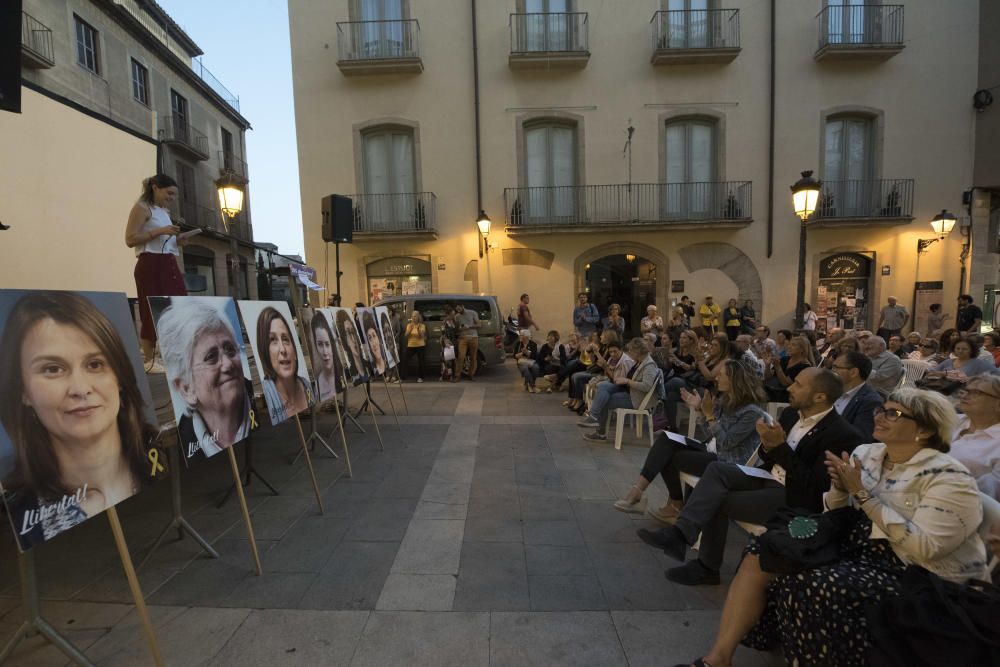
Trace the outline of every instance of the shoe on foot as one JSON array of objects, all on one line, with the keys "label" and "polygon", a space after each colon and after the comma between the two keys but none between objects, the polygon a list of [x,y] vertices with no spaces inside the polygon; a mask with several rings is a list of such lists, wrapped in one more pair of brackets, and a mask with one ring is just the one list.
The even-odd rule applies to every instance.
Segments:
[{"label": "shoe on foot", "polygon": [[680,514],[681,508],[676,505],[669,503],[661,508],[649,508],[646,513],[656,521],[664,525],[673,525],[676,521]]},{"label": "shoe on foot", "polygon": [[719,572],[712,570],[707,567],[698,559],[694,559],[681,566],[670,569],[666,571],[665,575],[667,579],[675,583],[688,586],[707,585],[720,585],[720,579]]},{"label": "shoe on foot", "polygon": [[642,497],[634,503],[631,503],[626,499],[617,500],[614,504],[614,508],[625,513],[642,514],[646,511],[647,508],[648,498]]},{"label": "shoe on foot", "polygon": [[562,406],[567,407],[571,406],[570,405],[570,401],[568,400],[562,402]]},{"label": "shoe on foot", "polygon": [[418,383],[422,383],[424,382],[423,378],[419,378],[415,381]]},{"label": "shoe on foot", "polygon": [[577,422],[577,425],[584,428],[597,427],[599,424],[599,420],[592,415],[588,414],[581,421]]},{"label": "shoe on foot", "polygon": [[165,369],[159,361],[154,359],[153,361],[146,364],[145,369],[146,374],[165,374]]},{"label": "shoe on foot", "polygon": [[588,433],[583,436],[584,440],[592,441],[603,442],[607,440],[607,435],[599,432],[595,432],[593,433]]},{"label": "shoe on foot", "polygon": [[647,529],[638,529],[637,534],[642,541],[651,546],[663,549],[664,553],[676,560],[683,562],[686,555],[687,545],[682,533],[676,527],[672,527],[661,529],[657,531],[651,531]]}]

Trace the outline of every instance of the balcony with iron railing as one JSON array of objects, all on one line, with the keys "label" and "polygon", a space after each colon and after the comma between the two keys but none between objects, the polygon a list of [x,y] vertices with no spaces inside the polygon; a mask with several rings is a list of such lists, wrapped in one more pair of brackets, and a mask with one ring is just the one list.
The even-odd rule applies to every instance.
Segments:
[{"label": "balcony with iron railing", "polygon": [[218,153],[218,157],[220,172],[224,174],[230,174],[244,181],[248,181],[248,174],[247,163],[233,152],[221,150]]},{"label": "balcony with iron railing", "polygon": [[353,206],[353,229],[355,234],[365,236],[391,235],[394,239],[408,236],[437,238],[436,223],[436,195],[431,192],[415,193],[367,194],[351,195]]},{"label": "balcony with iron railing", "polygon": [[912,222],[914,179],[866,179],[861,180],[823,181],[816,209],[810,223],[819,226],[868,226],[873,224],[889,226]]},{"label": "balcony with iron railing", "polygon": [[192,127],[189,120],[184,116],[165,116],[159,130],[159,139],[195,160],[203,161],[209,158],[208,140],[206,135]]},{"label": "balcony with iron railing", "polygon": [[875,4],[853,5],[844,5],[825,6],[817,16],[819,29],[819,46],[814,56],[815,60],[827,62],[853,60],[882,61],[890,58],[904,49],[904,9],[902,5]]},{"label": "balcony with iron railing", "polygon": [[741,50],[739,13],[738,9],[715,9],[711,10],[676,10],[656,12],[651,20],[652,36],[652,54],[651,61],[654,65],[677,64],[725,63],[733,61]]},{"label": "balcony with iron railing", "polygon": [[55,65],[52,32],[49,28],[27,13],[22,11],[21,34],[21,40],[22,64],[26,67],[41,69],[51,68]]},{"label": "balcony with iron railing", "polygon": [[391,73],[420,73],[423,69],[419,41],[420,33],[419,24],[416,19],[402,20],[337,22],[338,52],[337,66],[345,76]]},{"label": "balcony with iron railing", "polygon": [[514,69],[539,69],[560,68],[579,69],[584,68],[589,60],[589,25],[587,12],[556,12],[552,13],[533,13],[511,14],[509,22],[510,41],[509,68]]},{"label": "balcony with iron railing", "polygon": [[566,232],[582,232],[626,226],[634,228],[660,229],[744,226],[752,221],[752,183],[748,181],[725,182],[643,183],[604,185],[507,188],[504,192],[506,225],[507,234]]}]

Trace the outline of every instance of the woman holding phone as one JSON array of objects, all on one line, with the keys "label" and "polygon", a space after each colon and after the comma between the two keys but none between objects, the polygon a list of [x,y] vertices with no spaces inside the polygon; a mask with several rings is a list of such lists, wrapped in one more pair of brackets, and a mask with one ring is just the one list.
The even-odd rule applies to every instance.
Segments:
[{"label": "woman holding phone", "polygon": [[147,373],[164,373],[163,367],[155,361],[156,332],[147,297],[154,296],[186,296],[187,292],[177,261],[179,253],[178,246],[186,244],[186,238],[179,236],[180,228],[171,221],[169,208],[178,197],[178,185],[171,177],[164,174],[157,174],[144,180],[141,195],[130,211],[125,232],[125,244],[136,251],[137,261],[134,273],[137,291],[141,324],[140,340]]}]

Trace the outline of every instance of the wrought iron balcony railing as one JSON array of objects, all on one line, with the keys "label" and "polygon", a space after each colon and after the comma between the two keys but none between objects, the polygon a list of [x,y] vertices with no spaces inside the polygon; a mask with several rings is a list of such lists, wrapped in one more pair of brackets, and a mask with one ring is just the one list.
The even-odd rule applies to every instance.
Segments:
[{"label": "wrought iron balcony railing", "polygon": [[189,120],[183,116],[165,116],[159,130],[159,136],[160,140],[177,146],[186,151],[199,160],[207,160],[209,156],[208,149],[208,140],[206,135],[192,127]]},{"label": "wrought iron balcony railing", "polygon": [[713,9],[711,10],[681,10],[659,11],[655,13],[651,21],[652,28],[653,52],[683,51],[697,49],[740,49],[740,34],[739,9]]},{"label": "wrought iron balcony railing", "polygon": [[435,228],[436,216],[436,195],[430,191],[418,193],[362,194],[350,195],[353,202],[353,227],[355,232],[384,233],[426,231],[431,231]]},{"label": "wrought iron balcony railing", "polygon": [[850,4],[825,6],[817,16],[819,23],[819,41],[817,57],[831,50],[839,51],[856,50],[885,49],[891,53],[902,49],[904,45],[904,9],[902,5],[877,4],[851,5]]},{"label": "wrought iron balcony railing", "polygon": [[584,12],[557,12],[555,13],[526,13],[510,15],[510,45],[511,55],[525,55],[545,53],[589,53],[589,31],[588,14]]},{"label": "wrought iron balcony railing", "polygon": [[724,182],[652,183],[601,185],[508,188],[504,191],[506,223],[511,227],[550,226],[572,226],[616,223],[639,224],[674,223],[748,222],[752,215],[752,183],[748,181]]},{"label": "wrought iron balcony railing", "polygon": [[402,20],[337,22],[338,44],[338,61],[345,62],[355,61],[416,59],[420,57],[419,42],[419,25],[416,19]]},{"label": "wrought iron balcony railing", "polygon": [[234,175],[243,180],[248,180],[248,174],[247,163],[232,152],[219,150],[218,157],[220,171]]},{"label": "wrought iron balcony railing", "polygon": [[21,40],[22,52],[24,57],[22,61],[27,66],[42,68],[49,68],[55,65],[52,32],[49,28],[27,13],[22,11],[21,34]]},{"label": "wrought iron balcony railing", "polygon": [[812,220],[847,219],[861,219],[870,220],[912,218],[914,179],[881,179],[879,180],[860,180],[822,181],[822,190]]}]

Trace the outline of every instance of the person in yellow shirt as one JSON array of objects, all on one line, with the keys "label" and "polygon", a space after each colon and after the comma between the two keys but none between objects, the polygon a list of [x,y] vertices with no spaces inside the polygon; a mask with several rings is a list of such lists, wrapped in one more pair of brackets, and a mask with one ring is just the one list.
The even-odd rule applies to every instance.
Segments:
[{"label": "person in yellow shirt", "polygon": [[699,310],[702,325],[711,335],[719,330],[721,310],[718,304],[714,303],[712,295],[706,295],[705,299]]}]

